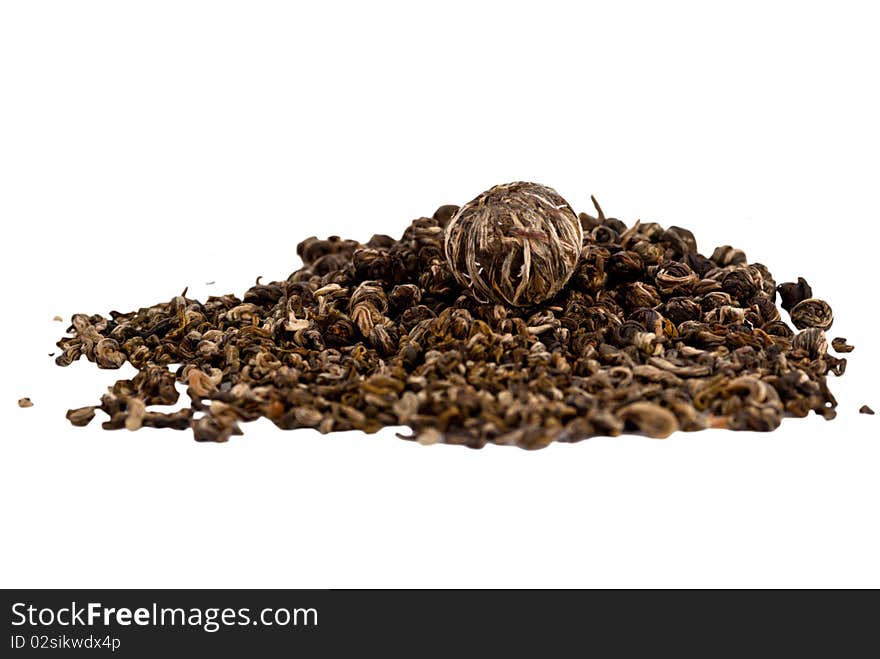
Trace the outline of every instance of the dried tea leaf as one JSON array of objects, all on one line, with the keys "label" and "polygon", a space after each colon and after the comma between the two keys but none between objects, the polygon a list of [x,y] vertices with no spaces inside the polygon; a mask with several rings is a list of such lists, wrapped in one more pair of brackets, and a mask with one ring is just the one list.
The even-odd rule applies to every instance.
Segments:
[{"label": "dried tea leaf", "polygon": [[67,412],[66,417],[71,423],[72,425],[81,427],[89,424],[95,415],[96,406],[87,406],[82,408],[72,409]]},{"label": "dried tea leaf", "polygon": [[781,299],[781,306],[785,311],[789,311],[800,302],[807,299],[812,298],[812,290],[810,286],[804,278],[799,277],[797,283],[787,282],[779,285],[777,290]]},{"label": "dried tea leaf", "polygon": [[[828,353],[827,329],[834,319],[829,305],[814,298],[806,280],[778,285],[764,264],[749,264],[743,250],[722,245],[708,257],[699,252],[695,236],[684,228],[639,221],[631,225],[606,215],[594,199],[597,216],[575,213],[553,190],[535,184],[519,183],[493,188],[465,206],[441,206],[432,216],[414,219],[399,240],[377,233],[366,244],[337,237],[305,239],[296,249],[304,264],[283,281],[257,282],[240,297],[229,294],[195,300],[182,295],[133,311],[74,315],[55,362],[64,367],[83,357],[101,368],[135,367],[137,374],[113,384],[96,405],[68,411],[73,425],[88,425],[98,408],[107,415],[103,428],[137,430],[143,427],[190,429],[198,441],[223,442],[241,433],[241,423],[265,417],[281,428],[313,428],[322,433],[408,425],[411,439],[427,444],[443,442],[478,448],[490,443],[537,449],[552,443],[634,432],[655,437],[710,427],[770,432],[786,417],[835,416],[837,404],[827,378],[844,374],[847,360]],[[153,412],[150,406],[176,404],[179,384],[186,387],[188,403],[175,412]],[[781,321],[777,293],[798,331]],[[839,354],[852,349],[843,338],[830,343]]]},{"label": "dried tea leaf", "polygon": [[832,340],[832,347],[836,352],[841,353],[848,353],[854,351],[854,346],[847,344],[847,338],[837,337]]},{"label": "dried tea leaf", "polygon": [[646,402],[634,402],[618,410],[617,414],[625,423],[632,426],[639,432],[653,438],[666,438],[679,428],[678,420],[672,412],[654,403]]},{"label": "dried tea leaf", "polygon": [[830,306],[822,300],[811,298],[801,301],[792,308],[789,313],[793,324],[799,329],[804,329],[812,327],[818,328],[824,330],[828,330],[833,323],[833,314]]}]

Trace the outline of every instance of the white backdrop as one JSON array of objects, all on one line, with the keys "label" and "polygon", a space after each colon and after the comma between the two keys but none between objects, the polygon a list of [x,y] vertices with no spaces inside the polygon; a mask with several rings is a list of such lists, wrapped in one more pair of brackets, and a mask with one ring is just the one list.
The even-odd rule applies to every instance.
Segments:
[{"label": "white backdrop", "polygon": [[[704,3],[527,3],[511,2],[379,3],[7,2],[0,7],[0,221],[3,227],[0,410],[0,587],[707,586],[880,586],[879,478],[880,436],[877,418],[856,413],[865,402],[880,410],[877,376],[877,286],[880,87],[876,83],[878,15],[869,3],[742,2],[723,10]],[[167,300],[188,286],[192,296],[244,291],[259,275],[278,280],[298,266],[295,244],[312,233],[367,239],[374,233],[400,234],[410,220],[445,203],[462,203],[494,184],[522,178],[552,185],[580,211],[595,193],[608,214],[693,228],[703,252],[729,242],[769,267],[779,282],[803,275],[836,312],[831,336],[845,336],[856,345],[845,377],[830,383],[840,402],[838,420],[788,420],[772,435],[713,431],[655,440],[633,437],[595,440],[533,452],[491,446],[479,452],[452,446],[423,447],[383,434],[283,432],[261,421],[225,445],[201,445],[185,433],[70,427],[64,411],[97,401],[104,387],[134,371],[100,371],[84,361],[60,370],[48,356],[66,326],[51,317],[122,310]],[[21,396],[32,397],[34,408],[18,408]]]}]

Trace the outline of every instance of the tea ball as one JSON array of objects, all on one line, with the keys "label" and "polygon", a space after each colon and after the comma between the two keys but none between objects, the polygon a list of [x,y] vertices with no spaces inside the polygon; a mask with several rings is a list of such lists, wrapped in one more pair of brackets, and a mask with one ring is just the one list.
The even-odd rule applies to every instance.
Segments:
[{"label": "tea ball", "polygon": [[494,186],[460,208],[449,221],[445,230],[445,252],[454,277],[479,301],[504,303],[514,306],[530,306],[551,298],[562,289],[576,269],[581,251],[583,236],[581,223],[567,202],[553,188],[530,182],[515,182]]},{"label": "tea ball", "polygon": [[813,298],[809,298],[799,302],[790,309],[789,314],[793,324],[800,330],[813,327],[823,330],[827,330],[833,325],[833,313],[831,307],[823,300]]}]

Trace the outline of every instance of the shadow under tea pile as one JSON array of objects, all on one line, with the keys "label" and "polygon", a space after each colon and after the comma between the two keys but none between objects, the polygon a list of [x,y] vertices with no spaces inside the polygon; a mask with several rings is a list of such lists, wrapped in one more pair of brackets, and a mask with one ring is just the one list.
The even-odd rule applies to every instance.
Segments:
[{"label": "shadow under tea pile", "polygon": [[[314,428],[323,433],[355,429],[372,433],[386,426],[410,426],[414,440],[481,447],[488,442],[540,449],[550,443],[632,432],[658,437],[710,427],[762,431],[774,430],[785,416],[804,417],[811,411],[832,419],[836,402],[826,385],[826,373],[842,374],[847,360],[829,355],[825,332],[833,320],[827,304],[814,298],[806,281],[777,286],[765,265],[747,263],[742,250],[719,246],[709,258],[701,254],[690,230],[638,222],[628,228],[618,219],[605,218],[597,204],[598,218],[581,212],[576,234],[583,245],[564,286],[549,299],[529,307],[478,300],[447,259],[444,230],[461,209],[443,205],[432,217],[415,219],[399,241],[380,234],[363,244],[353,240],[308,238],[297,247],[304,266],[284,281],[255,285],[240,298],[228,294],[201,302],[184,296],[133,312],[75,316],[56,363],[65,366],[84,355],[100,368],[113,369],[129,362],[140,371],[133,379],[117,381],[96,405],[69,411],[68,418],[76,425],[87,425],[98,409],[108,415],[104,429],[162,427],[193,430],[197,441],[223,441],[241,432],[239,423],[265,416],[281,428]],[[173,413],[151,411],[150,405],[177,403],[176,382],[186,383],[190,404]],[[781,320],[775,301],[778,293],[798,333]],[[519,228],[522,240],[540,239],[540,232]],[[843,339],[834,340],[835,350],[850,351]]]}]

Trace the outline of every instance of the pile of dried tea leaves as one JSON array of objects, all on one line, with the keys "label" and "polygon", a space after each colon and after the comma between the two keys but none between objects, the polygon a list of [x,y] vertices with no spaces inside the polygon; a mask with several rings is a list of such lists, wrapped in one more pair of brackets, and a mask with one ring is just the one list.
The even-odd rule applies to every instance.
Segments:
[{"label": "pile of dried tea leaves", "polygon": [[[837,404],[827,385],[826,374],[842,375],[847,360],[830,355],[825,333],[833,318],[827,303],[814,299],[807,281],[777,285],[765,265],[748,264],[744,252],[725,245],[704,257],[689,230],[638,221],[631,227],[616,219],[580,214],[584,246],[576,269],[565,287],[552,299],[527,309],[475,301],[451,273],[444,251],[444,228],[458,208],[444,205],[432,217],[415,219],[399,240],[377,234],[364,245],[353,240],[308,238],[297,247],[304,266],[284,281],[256,284],[240,298],[230,294],[199,301],[185,296],[131,312],[75,316],[56,362],[64,367],[82,356],[108,370],[130,362],[139,373],[110,387],[98,405],[71,410],[67,416],[74,425],[86,425],[99,409],[108,416],[103,428],[135,430],[142,427],[192,428],[197,441],[222,441],[241,433],[240,422],[266,417],[282,428],[314,428],[323,433],[355,429],[373,433],[386,426],[409,426],[414,440],[481,447],[488,442],[531,448],[632,431],[654,437],[707,428],[770,431],[785,417],[805,417],[810,411],[832,419]],[[186,383],[190,403],[173,413],[150,410],[152,405],[178,402],[177,382]],[[780,318],[776,294],[799,332],[795,332]],[[832,342],[836,350],[851,350],[843,339]]]}]

